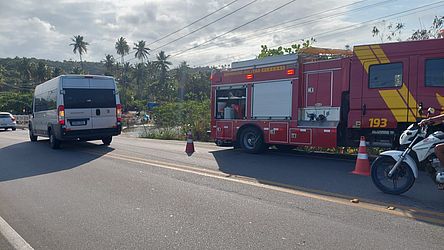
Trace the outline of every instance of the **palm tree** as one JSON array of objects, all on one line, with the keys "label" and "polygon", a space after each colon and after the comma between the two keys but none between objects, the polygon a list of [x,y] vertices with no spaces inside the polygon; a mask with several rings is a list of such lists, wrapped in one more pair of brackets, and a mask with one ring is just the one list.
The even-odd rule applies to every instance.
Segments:
[{"label": "palm tree", "polygon": [[177,69],[177,73],[176,77],[178,82],[179,82],[179,95],[180,101],[184,101],[185,85],[188,80],[188,70],[189,66],[188,66],[186,61],[183,61],[183,63],[182,61]]},{"label": "palm tree", "polygon": [[157,61],[154,62],[155,67],[159,70],[160,70],[159,81],[158,89],[158,93],[159,95],[161,91],[164,94],[169,94],[165,91],[171,89],[167,85],[167,72],[169,68],[169,66],[173,64],[172,63],[166,60],[171,56],[167,55],[166,55],[164,51],[160,51],[158,55],[156,56],[157,60]]},{"label": "palm tree", "polygon": [[122,67],[121,78],[121,82],[122,80],[124,87],[125,85],[125,76],[126,72],[124,66],[125,65],[124,58],[125,55],[128,54],[130,49],[128,44],[124,37],[120,37],[116,42],[115,47],[117,54],[121,56],[121,63]]},{"label": "palm tree", "polygon": [[115,61],[115,60],[113,56],[109,54],[108,54],[104,57],[106,58],[102,61],[105,65],[106,69],[105,75],[113,76],[112,75],[113,68]]},{"label": "palm tree", "polygon": [[138,43],[134,43],[135,47],[133,47],[133,50],[135,50],[135,58],[138,58],[143,64],[144,59],[147,59],[149,54],[149,52],[147,51],[151,50],[147,47],[144,46],[146,46],[146,42],[142,40],[141,39]]},{"label": "palm tree", "polygon": [[145,47],[146,45],[145,41],[141,40],[137,43],[134,43],[135,47],[133,47],[133,50],[135,50],[135,58],[137,58],[142,62],[137,65],[137,73],[139,77],[137,82],[138,86],[137,87],[138,91],[137,95],[141,96],[142,85],[144,80],[143,75],[143,71],[145,70],[144,59],[148,59],[149,52],[147,51],[151,50],[147,47]]},{"label": "palm tree", "polygon": [[129,49],[130,49],[128,44],[124,37],[120,37],[117,41],[115,45],[115,48],[117,52],[117,54],[121,56],[121,64],[124,65],[124,56],[127,54],[129,54]]},{"label": "palm tree", "polygon": [[83,40],[83,36],[78,35],[71,38],[71,39],[73,43],[70,44],[70,46],[74,46],[73,51],[75,55],[77,51],[79,54],[82,71],[84,70],[83,68],[82,55],[83,53],[87,53],[87,45],[89,45],[90,44],[84,41]]}]

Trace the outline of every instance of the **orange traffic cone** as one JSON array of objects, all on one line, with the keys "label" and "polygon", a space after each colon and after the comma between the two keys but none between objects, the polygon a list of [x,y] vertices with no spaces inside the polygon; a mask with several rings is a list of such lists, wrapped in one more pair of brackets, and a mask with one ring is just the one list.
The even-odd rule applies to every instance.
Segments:
[{"label": "orange traffic cone", "polygon": [[185,151],[188,156],[190,156],[195,152],[193,140],[191,131],[190,130],[187,134],[187,142]]},{"label": "orange traffic cone", "polygon": [[370,176],[370,165],[367,152],[366,150],[366,146],[365,137],[361,136],[359,148],[355,169],[352,173],[355,174],[361,175]]}]

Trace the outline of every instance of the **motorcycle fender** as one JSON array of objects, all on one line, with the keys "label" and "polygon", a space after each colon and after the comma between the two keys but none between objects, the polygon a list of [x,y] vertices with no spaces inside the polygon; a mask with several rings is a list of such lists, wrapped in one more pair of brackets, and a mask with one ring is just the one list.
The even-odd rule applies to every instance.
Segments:
[{"label": "motorcycle fender", "polygon": [[[411,168],[415,178],[419,177],[418,176],[418,168],[416,163],[411,156],[407,155],[406,155],[404,159],[404,162]],[[392,157],[395,161],[398,161],[400,158],[403,152],[403,151],[394,150],[390,150],[382,153],[380,155],[388,156]]]}]

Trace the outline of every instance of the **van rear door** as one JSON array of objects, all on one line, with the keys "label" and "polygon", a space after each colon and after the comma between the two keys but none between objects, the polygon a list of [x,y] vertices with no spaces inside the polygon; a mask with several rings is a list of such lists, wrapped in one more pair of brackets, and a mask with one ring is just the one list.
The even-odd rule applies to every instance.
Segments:
[{"label": "van rear door", "polygon": [[65,114],[66,126],[68,130],[79,130],[92,129],[91,109],[90,106],[92,101],[88,94],[89,89],[65,88],[64,91],[64,100]]},{"label": "van rear door", "polygon": [[117,105],[116,95],[115,84],[112,78],[94,78],[90,80],[90,97],[92,100],[92,108],[91,113],[92,123],[93,129],[115,128],[117,123],[116,110],[116,103]]},{"label": "van rear door", "polygon": [[91,110],[90,106],[92,99],[88,96],[89,86],[89,79],[84,78],[80,77],[67,77],[63,79],[63,101],[65,112],[66,128],[69,130],[79,130],[92,129]]}]

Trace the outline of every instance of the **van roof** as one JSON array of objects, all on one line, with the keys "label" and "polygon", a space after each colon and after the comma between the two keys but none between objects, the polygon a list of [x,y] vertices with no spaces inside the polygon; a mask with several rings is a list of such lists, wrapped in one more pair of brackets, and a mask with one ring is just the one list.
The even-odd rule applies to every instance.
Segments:
[{"label": "van roof", "polygon": [[112,79],[114,78],[110,76],[98,75],[83,75],[73,74],[70,74],[66,75],[61,75],[58,77],[65,78],[86,78],[103,79]]}]

